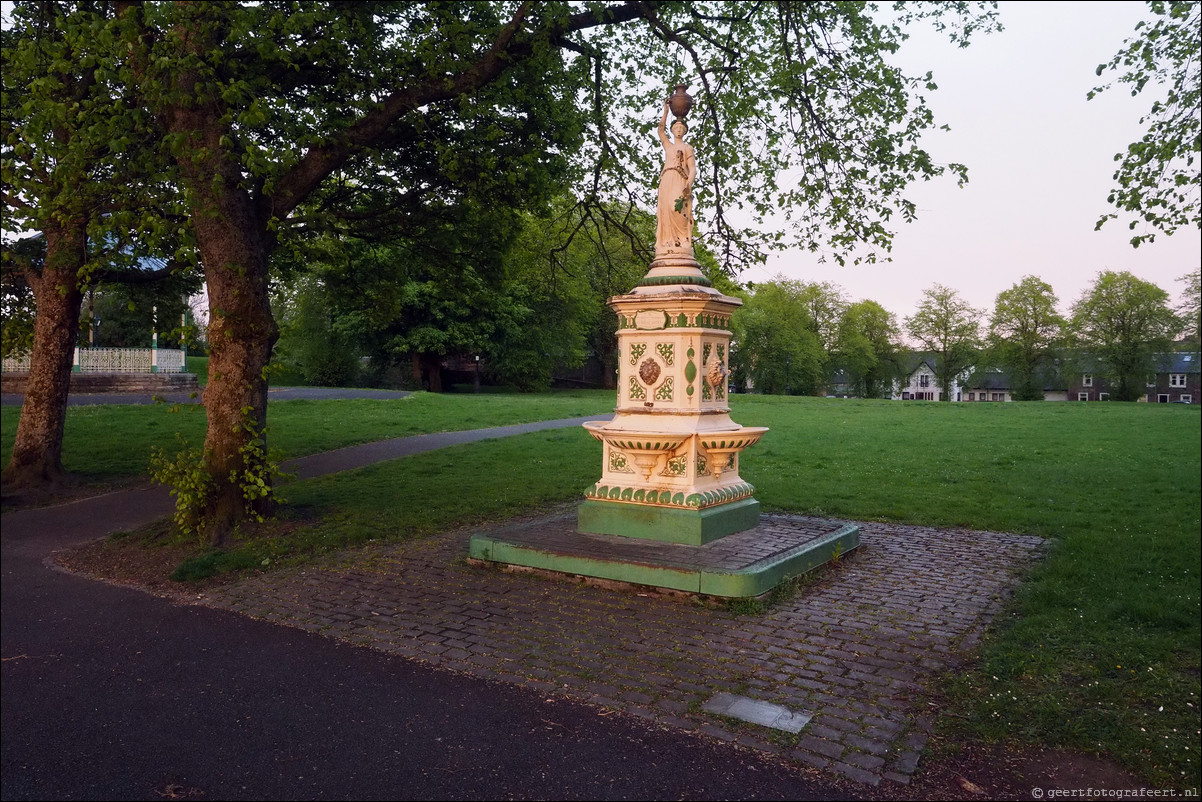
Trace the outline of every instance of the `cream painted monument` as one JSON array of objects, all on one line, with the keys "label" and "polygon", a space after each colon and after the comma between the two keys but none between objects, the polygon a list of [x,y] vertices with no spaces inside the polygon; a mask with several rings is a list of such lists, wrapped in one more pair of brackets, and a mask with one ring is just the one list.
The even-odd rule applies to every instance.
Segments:
[{"label": "cream painted monument", "polygon": [[[692,100],[679,85],[666,102],[657,132],[665,153],[658,189],[655,255],[645,276],[629,293],[608,299],[618,318],[619,378],[614,419],[584,423],[585,429],[602,444],[600,480],[588,488],[575,514],[564,513],[472,535],[469,561],[679,590],[707,596],[744,597],[761,595],[782,582],[858,546],[859,529],[851,524],[777,514],[762,522],[753,487],[739,476],[741,452],[761,439],[767,428],[742,426],[731,420],[727,397],[732,315],[742,302],[715,290],[696,262],[693,246],[693,186],[697,171],[694,149],[685,139]],[[668,131],[669,111],[676,117]]]},{"label": "cream painted monument", "polygon": [[[580,531],[699,544],[757,525],[760,505],[752,498],[753,488],[738,475],[740,452],[760,439],[766,428],[741,426],[730,419],[727,395],[731,315],[742,302],[712,289],[695,258],[693,246],[692,188],[697,169],[693,148],[684,139],[691,100],[680,85],[665,104],[658,131],[665,157],[658,190],[655,256],[645,277],[630,293],[609,299],[609,305],[618,315],[619,376],[617,405],[613,421],[585,423],[585,427],[603,446],[601,481],[588,490],[578,518]],[[669,134],[666,128],[669,110],[676,116]]]}]

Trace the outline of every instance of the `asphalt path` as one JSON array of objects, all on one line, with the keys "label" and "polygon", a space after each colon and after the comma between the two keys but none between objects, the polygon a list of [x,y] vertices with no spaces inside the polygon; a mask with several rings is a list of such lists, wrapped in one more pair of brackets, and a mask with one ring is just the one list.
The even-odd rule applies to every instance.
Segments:
[{"label": "asphalt path", "polygon": [[169,511],[169,499],[154,490],[137,490],[45,509],[4,514],[0,550],[3,675],[0,685],[0,796],[9,799],[814,799],[846,798],[847,789],[816,783],[813,776],[765,755],[675,730],[658,729],[636,718],[505,684],[473,678],[308,633],[66,574],[47,565],[52,551]]}]

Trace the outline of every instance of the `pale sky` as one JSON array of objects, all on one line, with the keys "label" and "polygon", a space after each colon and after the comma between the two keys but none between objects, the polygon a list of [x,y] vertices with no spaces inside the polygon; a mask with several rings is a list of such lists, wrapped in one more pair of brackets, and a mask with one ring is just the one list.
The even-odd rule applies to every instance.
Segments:
[{"label": "pale sky", "polygon": [[766,266],[745,270],[740,281],[765,281],[782,272],[788,279],[835,282],[854,300],[873,299],[902,318],[913,313],[922,291],[936,282],[954,288],[973,305],[991,311],[997,294],[1032,273],[1052,285],[1065,311],[1103,270],[1126,270],[1165,289],[1176,303],[1184,286],[1175,279],[1202,264],[1202,237],[1195,227],[1132,249],[1126,217],[1111,221],[1095,233],[1095,221],[1106,211],[1115,154],[1143,135],[1138,121],[1152,105],[1152,88],[1135,98],[1121,85],[1087,102],[1086,93],[1100,82],[1095,67],[1110,60],[1147,12],[1143,2],[1000,2],[999,7],[1004,32],[976,37],[968,48],[958,49],[933,33],[917,34],[903,46],[899,63],[915,74],[931,69],[939,89],[928,97],[937,122],[949,125],[952,131],[932,133],[923,144],[938,162],[961,162],[968,166],[970,183],[960,190],[953,179],[939,179],[909,194],[920,205],[918,222],[899,225],[890,262],[858,266],[819,263],[807,252],[788,252],[771,256]]}]

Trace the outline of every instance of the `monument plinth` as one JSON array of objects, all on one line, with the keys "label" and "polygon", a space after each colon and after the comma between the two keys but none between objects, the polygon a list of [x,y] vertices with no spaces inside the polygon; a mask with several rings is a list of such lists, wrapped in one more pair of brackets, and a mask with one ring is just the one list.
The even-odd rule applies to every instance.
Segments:
[{"label": "monument plinth", "polygon": [[609,305],[618,316],[618,401],[612,421],[585,423],[586,430],[603,444],[600,481],[586,490],[578,521],[580,532],[619,535],[698,545],[755,526],[759,518],[759,504],[752,497],[754,488],[739,476],[739,452],[758,441],[767,429],[741,426],[731,419],[727,401],[731,315],[741,302],[699,283],[642,285],[629,294],[610,298]]},{"label": "monument plinth", "polygon": [[[583,427],[602,444],[600,480],[585,490],[585,501],[578,507],[575,531],[564,531],[562,517],[471,538],[471,559],[724,596],[756,595],[858,544],[858,528],[840,523],[829,527],[778,523],[760,533],[760,508],[753,489],[739,474],[740,453],[760,440],[767,428],[741,426],[730,418],[728,383],[732,316],[742,302],[713,288],[696,261],[693,246],[692,186],[697,171],[693,148],[684,140],[685,118],[693,102],[679,85],[665,103],[658,133],[666,155],[658,189],[655,256],[645,276],[629,293],[608,299],[618,319],[618,372],[617,403],[613,420],[586,422]],[[735,534],[721,553],[706,549]],[[666,125],[669,109],[676,115],[669,137]],[[673,545],[685,551],[664,552],[663,545]]]}]

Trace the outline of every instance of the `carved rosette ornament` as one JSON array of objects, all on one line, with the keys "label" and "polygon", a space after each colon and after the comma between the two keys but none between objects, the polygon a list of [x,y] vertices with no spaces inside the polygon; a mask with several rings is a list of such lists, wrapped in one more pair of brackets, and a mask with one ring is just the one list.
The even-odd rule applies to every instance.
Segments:
[{"label": "carved rosette ornament", "polygon": [[639,368],[639,376],[644,385],[649,387],[654,385],[660,376],[661,370],[658,363],[654,360],[649,358],[643,361]]}]

